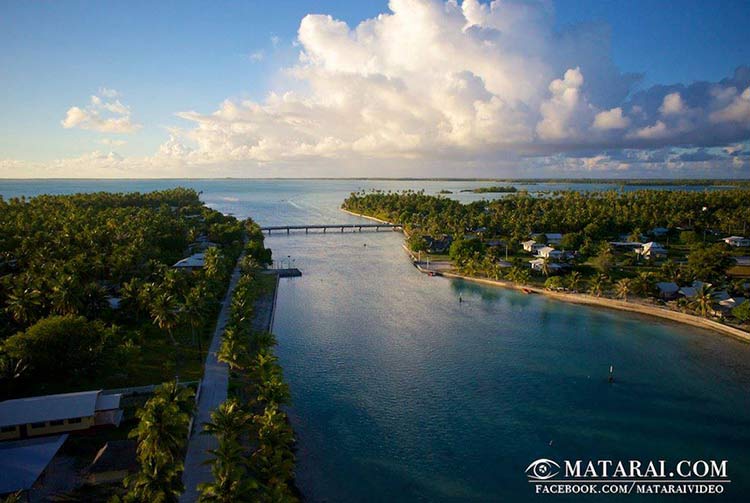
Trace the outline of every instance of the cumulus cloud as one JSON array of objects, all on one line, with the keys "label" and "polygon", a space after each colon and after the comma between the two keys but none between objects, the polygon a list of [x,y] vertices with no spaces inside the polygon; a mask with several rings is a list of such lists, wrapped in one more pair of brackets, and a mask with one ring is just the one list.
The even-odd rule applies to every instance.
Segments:
[{"label": "cumulus cloud", "polygon": [[98,95],[92,95],[88,105],[84,108],[74,106],[68,109],[65,117],[61,122],[62,126],[67,129],[77,128],[108,133],[132,133],[140,129],[141,125],[132,121],[130,109],[118,100],[119,93],[113,89],[101,88]]},{"label": "cumulus cloud", "polygon": [[263,102],[227,100],[211,113],[188,111],[177,114],[193,125],[174,132],[169,151],[175,152],[174,144],[179,141],[192,148],[179,149],[191,162],[252,161],[263,163],[308,159],[493,159],[512,153],[520,155],[565,153],[581,149],[644,148],[679,145],[714,146],[743,140],[750,136],[750,71],[740,68],[734,77],[718,83],[696,83],[690,86],[659,86],[631,94],[640,76],[620,73],[610,58],[610,31],[605,25],[590,23],[559,30],[555,28],[554,9],[549,1],[496,0],[488,4],[477,1],[390,0],[388,12],[352,27],[328,15],[304,16],[298,30],[299,60],[285,72],[297,84],[272,91]]},{"label": "cumulus cloud", "polygon": [[630,118],[623,116],[623,111],[621,107],[617,107],[615,108],[597,113],[594,119],[593,128],[601,131],[626,129],[630,123]]}]

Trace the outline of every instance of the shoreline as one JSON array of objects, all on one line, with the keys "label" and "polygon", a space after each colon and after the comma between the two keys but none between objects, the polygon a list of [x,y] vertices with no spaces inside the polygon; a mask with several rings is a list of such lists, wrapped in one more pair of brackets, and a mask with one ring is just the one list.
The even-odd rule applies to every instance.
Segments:
[{"label": "shoreline", "polygon": [[740,329],[711,320],[689,314],[635,302],[630,302],[604,297],[597,297],[589,294],[556,292],[534,286],[518,285],[506,280],[497,280],[468,276],[453,272],[435,271],[430,271],[423,268],[417,263],[417,259],[404,243],[403,248],[407,253],[415,266],[420,273],[426,274],[433,272],[437,275],[452,279],[458,279],[498,287],[520,291],[526,290],[530,293],[543,295],[559,301],[588,306],[628,312],[665,319],[674,322],[714,331],[750,344],[750,333]]}]

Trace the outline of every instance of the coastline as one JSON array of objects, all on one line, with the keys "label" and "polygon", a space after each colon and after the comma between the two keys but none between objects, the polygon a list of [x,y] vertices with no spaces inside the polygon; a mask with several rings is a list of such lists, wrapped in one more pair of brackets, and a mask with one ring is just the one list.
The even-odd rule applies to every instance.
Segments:
[{"label": "coastline", "polygon": [[339,210],[350,215],[363,218],[380,223],[391,225],[396,225],[392,222],[386,221],[378,218],[366,215],[353,212],[350,211],[340,207]]},{"label": "coastline", "polygon": [[[721,333],[750,344],[750,333],[743,330],[714,321],[689,314],[670,310],[635,302],[629,302],[602,297],[596,297],[588,294],[556,292],[532,286],[517,285],[508,281],[474,277],[464,275],[452,272],[438,271],[439,275],[453,279],[458,279],[493,286],[521,291],[525,290],[535,294],[540,294],[559,301],[589,306],[629,312],[656,317]],[[404,245],[403,247],[410,257],[416,268],[422,273],[426,274],[430,272],[419,266],[416,256]],[[348,214],[387,224],[392,223],[373,217],[356,213],[340,208],[340,209]]]}]

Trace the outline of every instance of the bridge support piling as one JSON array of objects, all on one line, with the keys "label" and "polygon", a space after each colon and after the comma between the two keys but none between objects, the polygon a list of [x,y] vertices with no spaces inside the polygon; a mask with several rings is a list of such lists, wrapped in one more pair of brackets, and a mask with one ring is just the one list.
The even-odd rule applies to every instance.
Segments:
[{"label": "bridge support piling", "polygon": [[286,228],[287,231],[288,236],[290,233],[290,229],[288,226],[287,229]]}]

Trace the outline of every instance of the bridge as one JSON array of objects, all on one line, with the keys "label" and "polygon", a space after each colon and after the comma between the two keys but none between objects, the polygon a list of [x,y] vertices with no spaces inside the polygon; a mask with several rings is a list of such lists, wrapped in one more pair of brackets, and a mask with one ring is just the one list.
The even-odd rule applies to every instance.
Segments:
[{"label": "bridge", "polygon": [[268,226],[260,228],[262,232],[266,232],[270,235],[274,231],[285,231],[289,234],[294,230],[304,230],[306,234],[313,230],[322,230],[323,234],[330,230],[339,230],[342,234],[345,229],[351,229],[360,232],[364,229],[374,229],[377,233],[381,228],[386,229],[395,230],[403,228],[400,224],[384,223],[376,223],[372,224],[333,224],[311,225]]}]

